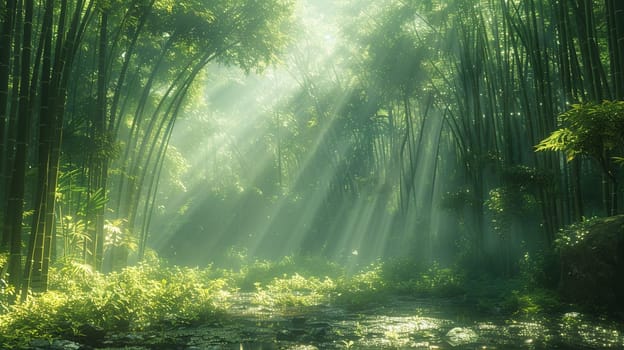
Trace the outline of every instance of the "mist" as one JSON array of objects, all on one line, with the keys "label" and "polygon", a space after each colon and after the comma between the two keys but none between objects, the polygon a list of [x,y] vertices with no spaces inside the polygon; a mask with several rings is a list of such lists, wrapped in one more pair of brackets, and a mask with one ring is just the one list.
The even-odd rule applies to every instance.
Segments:
[{"label": "mist", "polygon": [[555,348],[588,349],[624,347],[623,216],[624,114],[624,7],[621,1],[461,0],[448,1],[374,0],[250,0],[6,1],[0,3],[0,338],[1,348],[41,349],[116,348],[348,349]]},{"label": "mist", "polygon": [[[207,68],[195,101],[204,109],[190,111],[178,121],[168,148],[184,159],[185,170],[164,181],[156,201],[157,213],[153,219],[158,230],[151,232],[153,248],[174,263],[203,266],[215,262],[227,264],[232,255],[244,254],[248,259],[273,259],[293,255],[322,255],[336,261],[365,265],[379,258],[413,256],[428,262],[439,261],[451,262],[456,250],[450,232],[460,226],[447,223],[458,214],[442,206],[441,199],[463,175],[446,171],[455,167],[454,150],[444,144],[449,136],[443,125],[445,116],[433,107],[431,97],[426,101],[411,100],[407,111],[395,103],[395,92],[374,91],[374,84],[392,84],[384,80],[410,74],[409,79],[426,82],[428,73],[420,68],[399,68],[394,77],[375,77],[357,72],[366,63],[367,57],[348,58],[353,50],[361,49],[365,43],[353,41],[350,26],[384,11],[372,5],[360,10],[354,5],[300,3],[296,12],[295,36],[279,63],[260,73],[246,73],[238,69],[215,65]],[[392,66],[395,54],[387,50],[386,56],[376,58]],[[403,59],[420,59],[427,48],[414,48],[416,56]],[[366,50],[387,49],[371,47]]]}]

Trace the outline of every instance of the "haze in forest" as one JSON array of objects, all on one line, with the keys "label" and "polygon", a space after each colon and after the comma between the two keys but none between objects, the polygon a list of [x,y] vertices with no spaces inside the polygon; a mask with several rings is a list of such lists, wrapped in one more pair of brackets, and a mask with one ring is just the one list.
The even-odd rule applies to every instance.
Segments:
[{"label": "haze in forest", "polygon": [[299,348],[322,349],[475,348],[588,349],[624,347],[624,190],[624,0],[461,0],[0,0],[0,348],[38,349],[117,348]]},{"label": "haze in forest", "polygon": [[[466,247],[456,247],[455,234],[463,229],[452,223],[459,213],[442,205],[443,192],[458,191],[453,184],[464,176],[453,169],[454,149],[440,145],[445,115],[432,109],[432,94],[418,93],[402,106],[400,94],[406,79],[414,80],[413,90],[428,90],[425,56],[432,45],[449,45],[427,41],[436,34],[418,14],[402,23],[383,23],[385,16],[396,16],[380,4],[360,2],[342,3],[310,1],[298,3],[293,40],[276,65],[258,73],[215,65],[209,67],[198,88],[196,105],[177,122],[168,150],[172,162],[170,186],[161,186],[150,240],[154,249],[175,263],[195,265],[242,263],[236,260],[274,259],[291,255],[323,255],[340,262],[362,266],[378,258],[416,255],[427,261],[444,261]],[[382,28],[387,25],[405,27],[403,34],[374,32],[398,28]],[[413,35],[413,47],[400,47],[403,35]],[[365,65],[376,64],[384,65],[371,73]],[[498,250],[494,239],[489,249]],[[377,39],[374,35],[391,36]]]},{"label": "haze in forest", "polygon": [[576,2],[516,1],[288,1],[170,1],[160,0],[52,2],[4,1],[0,10],[0,97],[2,244],[8,283],[27,291],[47,289],[49,267],[62,260],[92,271],[112,272],[155,255],[174,265],[237,267],[244,263],[287,256],[320,256],[355,269],[379,259],[407,258],[426,265],[458,266],[496,276],[517,277],[527,259],[556,262],[563,228],[595,216],[610,217],[622,212],[622,101],[624,94],[623,6],[616,0]]},{"label": "haze in forest", "polygon": [[[258,73],[246,73],[239,69],[213,65],[208,68],[198,91],[197,106],[178,121],[168,151],[182,163],[171,165],[182,168],[170,188],[163,188],[157,202],[152,235],[153,247],[171,262],[194,265],[241,263],[236,259],[275,259],[291,255],[322,254],[338,261],[363,265],[381,257],[409,255],[412,249],[405,249],[414,238],[391,232],[400,230],[395,221],[398,210],[395,179],[400,176],[382,164],[344,174],[344,162],[367,162],[356,157],[370,157],[347,132],[336,115],[353,103],[371,104],[353,108],[363,108],[365,122],[379,123],[368,127],[382,127],[387,114],[375,101],[353,101],[361,92],[349,62],[344,59],[357,43],[348,43],[344,15],[356,6],[352,4],[301,2],[296,9],[295,37],[278,64]],[[433,149],[435,138],[427,135],[421,141],[425,153],[417,187],[413,194],[418,202],[427,201],[426,214],[409,215],[413,229],[425,220],[431,220],[435,233],[444,215],[432,197],[438,190],[433,184],[431,168],[436,155]],[[440,120],[425,125],[428,134],[436,134]],[[354,21],[364,20],[371,15],[363,11]],[[373,134],[363,136],[374,138],[380,136]]]}]

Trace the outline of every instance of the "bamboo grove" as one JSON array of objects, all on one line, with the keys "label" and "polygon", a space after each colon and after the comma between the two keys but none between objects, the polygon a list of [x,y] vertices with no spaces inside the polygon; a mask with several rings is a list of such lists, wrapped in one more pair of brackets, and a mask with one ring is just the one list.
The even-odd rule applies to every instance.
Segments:
[{"label": "bamboo grove", "polygon": [[[324,61],[320,58],[326,36],[318,39],[313,32],[304,33],[306,45],[291,50],[285,59],[297,88],[282,95],[261,120],[245,126],[248,130],[211,148],[214,153],[203,161],[207,164],[219,164],[219,169],[206,171],[207,187],[217,187],[195,217],[170,220],[176,213],[168,211],[159,222],[176,234],[170,241],[190,241],[200,252],[203,236],[238,236],[240,246],[258,236],[267,249],[286,244],[307,253],[342,257],[356,248],[361,255],[377,256],[396,251],[429,260],[438,260],[451,252],[473,266],[488,266],[503,274],[513,274],[525,249],[552,254],[558,229],[585,217],[611,215],[621,212],[621,168],[616,161],[622,157],[622,36],[622,5],[616,1],[387,1],[352,1],[338,5],[320,1],[323,15],[335,19],[340,35],[335,51]],[[193,223],[212,212],[233,224],[205,220],[206,231]],[[238,128],[249,115],[242,110]],[[313,31],[323,26],[312,21]],[[202,198],[199,194],[193,203],[196,207]],[[245,84],[232,85],[241,90]],[[574,121],[585,117],[586,123]]]},{"label": "bamboo grove", "polygon": [[[497,237],[494,249],[504,266],[508,269],[517,255],[509,253],[512,245],[517,247],[521,241],[537,241],[546,250],[551,249],[555,234],[562,226],[592,215],[613,215],[620,212],[621,190],[617,185],[622,176],[613,156],[622,155],[624,142],[622,104],[623,94],[624,44],[624,4],[616,1],[530,1],[402,1],[381,5],[378,13],[372,17],[363,9],[350,28],[362,51],[359,62],[354,74],[355,90],[368,92],[363,102],[377,104],[369,116],[370,127],[356,140],[367,144],[354,146],[355,150],[370,149],[375,166],[394,176],[400,209],[398,222],[418,236],[416,254],[429,255],[432,243],[428,205],[435,203],[432,190],[438,180],[447,179],[439,204],[454,212],[468,236],[467,249],[474,260],[483,262],[486,236]],[[580,134],[593,132],[594,140],[588,140],[582,152],[587,158],[566,159],[562,153],[533,151],[559,148],[540,142],[557,129],[571,123],[563,112],[571,109],[576,103],[587,123],[575,131]],[[530,207],[537,211],[537,226],[527,225]],[[373,22],[370,26],[360,26],[363,21]],[[540,232],[537,238],[526,232]]]},{"label": "bamboo grove", "polygon": [[145,227],[170,134],[186,98],[193,93],[193,82],[208,63],[216,61],[249,69],[260,69],[273,61],[277,52],[283,45],[292,7],[288,1],[210,1],[185,1],[135,0],[131,1],[65,0],[6,0],[1,4],[0,63],[0,133],[2,150],[0,198],[2,213],[2,249],[9,254],[8,263],[3,266],[2,276],[24,296],[31,290],[38,291],[47,289],[47,273],[52,259],[71,259],[97,270],[109,270],[125,264],[121,246],[132,244],[143,247],[146,239]]},{"label": "bamboo grove", "polygon": [[[285,200],[273,205],[272,221],[262,225],[279,232],[307,231],[301,246],[311,253],[326,253],[345,239],[345,230],[358,231],[377,253],[394,246],[433,261],[443,245],[461,239],[460,253],[478,265],[496,260],[507,274],[512,271],[520,241],[528,241],[550,250],[558,229],[589,215],[613,215],[621,212],[620,161],[623,151],[624,48],[624,2],[613,0],[542,1],[538,0],[354,1],[326,6],[340,12],[337,22],[342,38],[328,62],[314,61],[319,48],[291,46],[290,53],[281,55],[298,85],[294,93],[271,108],[262,125],[246,126],[263,132],[237,141],[250,150],[248,162],[271,157],[260,179],[247,179],[268,196]],[[248,72],[272,64],[288,42],[294,4],[284,0],[257,1],[81,0],[5,0],[0,8],[0,98],[2,249],[10,256],[1,273],[22,294],[47,289],[47,272],[52,260],[68,259],[97,270],[109,271],[125,266],[129,247],[141,257],[146,251],[151,221],[172,221],[170,217],[155,218],[153,209],[171,135],[185,108],[199,100],[200,89],[194,83],[213,62],[239,66]],[[235,207],[245,215],[263,217],[249,207]],[[436,218],[442,208],[452,220]],[[588,129],[596,137],[576,138]],[[213,183],[226,180],[215,171]]]}]

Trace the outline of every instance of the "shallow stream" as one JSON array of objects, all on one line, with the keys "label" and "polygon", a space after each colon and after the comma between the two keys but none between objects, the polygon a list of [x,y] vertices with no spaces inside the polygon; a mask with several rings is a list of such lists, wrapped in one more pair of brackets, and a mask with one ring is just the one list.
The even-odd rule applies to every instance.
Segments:
[{"label": "shallow stream", "polygon": [[624,349],[624,325],[612,320],[594,318],[580,313],[572,312],[556,315],[532,317],[475,314],[473,306],[454,300],[441,300],[394,298],[381,305],[364,310],[352,311],[337,307],[321,306],[304,312],[299,309],[277,311],[254,306],[243,294],[228,311],[232,316],[225,322],[176,329],[153,333],[109,336],[101,347],[108,349],[212,349],[261,350],[284,349],[510,349]]}]

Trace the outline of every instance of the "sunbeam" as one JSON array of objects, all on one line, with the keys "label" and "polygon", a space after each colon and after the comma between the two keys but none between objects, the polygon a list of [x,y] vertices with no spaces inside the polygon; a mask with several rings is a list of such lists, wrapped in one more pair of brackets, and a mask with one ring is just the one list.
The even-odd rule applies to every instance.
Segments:
[{"label": "sunbeam", "polygon": [[464,0],[99,0],[61,1],[8,0],[0,2],[0,349],[453,349],[624,349],[624,204],[624,1]]}]

